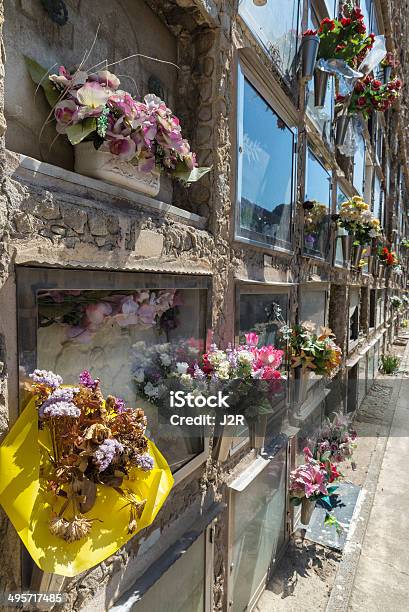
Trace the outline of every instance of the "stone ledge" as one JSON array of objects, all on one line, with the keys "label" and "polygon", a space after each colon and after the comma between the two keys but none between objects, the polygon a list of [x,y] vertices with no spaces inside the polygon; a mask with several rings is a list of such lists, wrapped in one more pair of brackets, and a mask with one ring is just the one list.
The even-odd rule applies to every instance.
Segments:
[{"label": "stone ledge", "polygon": [[24,155],[10,152],[9,154],[12,167],[12,178],[20,178],[25,181],[34,183],[38,186],[51,187],[56,191],[65,191],[72,195],[80,193],[82,198],[87,197],[93,201],[98,200],[112,205],[117,203],[126,204],[129,208],[139,207],[161,214],[197,228],[204,229],[207,223],[207,219],[203,217],[172,205],[112,184],[78,174]]}]

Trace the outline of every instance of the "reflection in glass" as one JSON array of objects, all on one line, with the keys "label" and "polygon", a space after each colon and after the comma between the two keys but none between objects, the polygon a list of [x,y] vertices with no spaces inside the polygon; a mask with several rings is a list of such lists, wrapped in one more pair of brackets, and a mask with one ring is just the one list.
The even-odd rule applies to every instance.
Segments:
[{"label": "reflection in glass", "polygon": [[[335,260],[335,264],[343,266],[344,264],[344,259],[341,241],[339,238],[341,236],[346,236],[348,233],[344,228],[338,227],[337,232],[336,249]],[[342,203],[348,199],[344,192],[343,192],[338,185],[337,190],[337,211],[339,211]]]},{"label": "reflection in glass", "polygon": [[374,181],[373,210],[374,216],[382,222],[382,199],[381,186],[381,182],[376,173],[375,172]]},{"label": "reflection in glass", "polygon": [[205,325],[204,316],[205,291],[190,289],[145,289],[116,291],[86,290],[50,290],[38,291],[37,367],[54,371],[62,376],[66,384],[75,384],[81,371],[87,368],[94,377],[100,377],[103,395],[111,394],[123,398],[127,405],[144,409],[148,419],[148,434],[160,448],[166,448],[166,455],[173,472],[203,451],[203,438],[186,436],[176,427],[161,428],[157,409],[154,402],[150,402],[137,394],[136,363],[143,355],[145,370],[138,368],[138,376],[145,376],[150,368],[149,357],[151,348],[157,346],[165,360],[171,352],[173,346],[198,351],[203,347]]},{"label": "reflection in glass", "polygon": [[303,289],[301,292],[300,315],[300,322],[308,321],[312,321],[318,326],[325,326],[325,320],[327,291]]},{"label": "reflection in glass", "polygon": [[[141,600],[132,606],[133,612],[204,612],[204,587],[206,583],[205,578],[205,537],[203,533],[183,554],[153,585],[146,593]],[[180,586],[183,576],[183,588]]]},{"label": "reflection in glass", "polygon": [[356,143],[357,149],[354,156],[353,185],[362,196],[363,193],[364,186],[365,164],[365,143],[364,139],[362,135],[356,135]]},{"label": "reflection in glass", "polygon": [[312,150],[308,149],[307,165],[306,172],[306,200],[318,202],[311,211],[306,211],[304,215],[304,251],[306,254],[313,255],[325,258],[328,252],[329,214],[331,199],[331,176],[311,151]]},{"label": "reflection in glass", "polygon": [[241,612],[249,608],[249,604],[259,588],[265,581],[270,566],[275,560],[285,540],[286,480],[286,448],[282,448],[265,469],[241,492],[233,492],[234,515],[233,524],[233,612]]},{"label": "reflection in glass", "polygon": [[239,0],[239,13],[273,59],[281,73],[289,78],[294,74],[294,61],[297,49],[297,34],[299,15],[299,0],[277,0],[268,3],[264,6],[255,6],[253,0]]},{"label": "reflection in glass", "polygon": [[239,150],[241,170],[238,189],[240,196],[240,235],[255,240],[286,246],[290,246],[293,187],[293,166],[294,134],[258,93],[248,81],[244,78],[242,103],[243,109],[241,140]]},{"label": "reflection in glass", "polygon": [[284,320],[288,319],[288,296],[286,293],[274,294],[240,294],[240,328],[239,337],[240,343],[245,343],[244,333],[253,332],[259,334],[259,346],[273,345],[281,349],[281,339],[277,333],[280,325],[274,314],[274,303],[278,304],[281,309]]}]

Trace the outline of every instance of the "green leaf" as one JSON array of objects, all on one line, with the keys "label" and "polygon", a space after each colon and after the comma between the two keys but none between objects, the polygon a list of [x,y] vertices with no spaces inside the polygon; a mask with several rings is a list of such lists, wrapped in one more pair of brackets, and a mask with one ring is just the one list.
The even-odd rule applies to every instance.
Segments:
[{"label": "green leaf", "polygon": [[78,144],[82,141],[97,128],[97,122],[95,118],[88,118],[83,121],[77,124],[75,124],[67,128],[66,133],[67,136],[72,145]]},{"label": "green leaf", "polygon": [[60,95],[51,82],[48,77],[48,71],[39,64],[34,60],[24,55],[25,62],[30,75],[34,83],[41,86],[45,94],[47,100],[50,106],[54,107],[57,102],[58,102]]},{"label": "green leaf", "polygon": [[211,167],[197,167],[192,170],[181,169],[181,170],[176,169],[176,171],[171,175],[188,184],[195,182],[199,180],[213,168]]}]

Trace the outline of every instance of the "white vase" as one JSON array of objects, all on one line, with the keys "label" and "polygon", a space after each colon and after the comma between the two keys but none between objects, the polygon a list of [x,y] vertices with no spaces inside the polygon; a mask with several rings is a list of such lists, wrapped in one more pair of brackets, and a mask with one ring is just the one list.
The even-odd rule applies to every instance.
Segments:
[{"label": "white vase", "polygon": [[139,172],[134,164],[122,160],[117,156],[105,151],[96,150],[92,142],[82,142],[74,147],[75,153],[75,171],[86,176],[95,178],[135,191],[151,196],[155,196],[159,193],[160,187],[160,174],[156,172],[146,173]]}]

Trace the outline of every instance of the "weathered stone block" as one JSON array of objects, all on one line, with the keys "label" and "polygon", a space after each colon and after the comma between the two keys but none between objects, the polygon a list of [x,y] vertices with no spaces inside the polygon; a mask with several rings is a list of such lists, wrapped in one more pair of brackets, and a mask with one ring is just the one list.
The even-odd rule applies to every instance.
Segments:
[{"label": "weathered stone block", "polygon": [[42,222],[34,217],[25,212],[17,211],[14,215],[13,219],[17,230],[20,233],[26,234],[30,234],[35,232],[42,227]]},{"label": "weathered stone block", "polygon": [[136,254],[140,256],[151,257],[158,257],[162,254],[164,239],[162,235],[151,230],[144,229],[140,231],[140,232],[136,239],[136,244],[135,246]]},{"label": "weathered stone block", "polygon": [[80,234],[84,233],[84,229],[87,218],[87,213],[77,207],[71,206],[65,206],[61,208],[61,212],[64,223],[70,228],[76,232]]},{"label": "weathered stone block", "polygon": [[33,210],[34,214],[47,220],[54,220],[60,218],[60,209],[58,203],[48,199],[42,202],[37,202]]},{"label": "weathered stone block", "polygon": [[105,236],[108,234],[107,223],[106,218],[102,214],[94,212],[95,213],[89,213],[88,218],[88,222],[90,231],[92,235],[97,236]]}]

